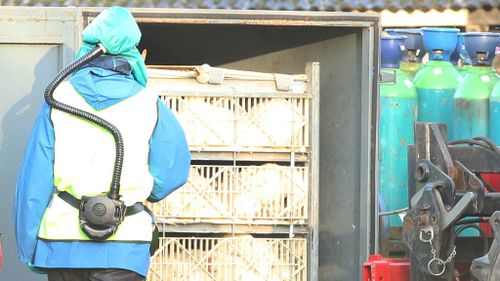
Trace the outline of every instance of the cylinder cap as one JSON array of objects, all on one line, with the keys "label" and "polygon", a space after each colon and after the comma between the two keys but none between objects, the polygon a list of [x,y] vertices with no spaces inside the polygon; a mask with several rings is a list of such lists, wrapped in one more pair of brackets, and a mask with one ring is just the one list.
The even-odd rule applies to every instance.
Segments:
[{"label": "cylinder cap", "polygon": [[[417,62],[421,62],[425,52],[423,44],[422,33],[420,28],[398,28],[394,29],[387,29],[385,30],[388,34],[393,35],[401,35],[408,36],[404,43],[407,50],[414,50],[418,53],[416,54]],[[408,53],[402,53],[402,61],[409,61],[409,57]]]},{"label": "cylinder cap", "polygon": [[463,42],[463,36],[464,34],[465,33],[461,32],[457,34],[457,44],[455,49],[450,55],[450,61],[453,65],[457,65],[460,58],[462,58],[462,64],[470,64],[470,59],[468,59],[468,55],[465,49]]},{"label": "cylinder cap", "polygon": [[450,61],[450,54],[455,50],[457,43],[457,34],[459,33],[459,29],[453,28],[443,28],[428,27],[424,28],[421,28],[423,36],[423,40],[424,46],[429,55],[429,60],[443,60]]},{"label": "cylinder cap", "polygon": [[405,51],[404,43],[407,38],[406,36],[398,35],[381,35],[381,68],[399,68],[400,63],[399,63],[401,56],[401,51]]},{"label": "cylinder cap", "polygon": [[[482,32],[468,32],[463,35],[463,43],[467,52],[474,64],[485,65],[491,65],[493,59],[495,55],[495,51],[496,47],[500,45],[500,33]],[[478,53],[485,53],[483,59],[479,58]]]}]

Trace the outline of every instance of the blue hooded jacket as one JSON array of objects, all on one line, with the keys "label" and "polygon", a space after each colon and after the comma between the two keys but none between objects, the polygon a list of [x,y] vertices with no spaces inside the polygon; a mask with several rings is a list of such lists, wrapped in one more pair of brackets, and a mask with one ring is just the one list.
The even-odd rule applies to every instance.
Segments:
[{"label": "blue hooded jacket", "polygon": [[[54,130],[50,117],[51,108],[45,103],[34,125],[26,149],[18,180],[14,208],[14,221],[20,261],[37,268],[117,268],[130,270],[146,277],[149,265],[149,243],[107,242],[58,242],[39,240],[38,233],[41,219],[54,191]],[[191,158],[183,130],[173,114],[159,99],[157,105],[158,119],[150,140],[149,167],[154,180],[154,185],[148,201],[157,202],[184,184],[187,180]],[[134,67],[126,56],[106,55],[93,61],[77,72],[70,78],[70,82],[87,103],[97,110],[102,110],[134,95],[141,90],[147,79],[145,75],[140,75],[138,80],[134,74]],[[114,7],[107,10],[107,16],[119,14],[123,14],[125,9]],[[129,19],[133,19],[130,14]]]}]

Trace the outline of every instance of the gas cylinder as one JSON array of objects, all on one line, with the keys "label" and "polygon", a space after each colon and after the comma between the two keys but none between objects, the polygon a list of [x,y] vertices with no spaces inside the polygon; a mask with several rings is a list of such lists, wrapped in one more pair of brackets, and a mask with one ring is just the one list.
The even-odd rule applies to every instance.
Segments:
[{"label": "gas cylinder", "polygon": [[[407,145],[413,143],[414,137],[413,125],[416,120],[417,108],[417,94],[412,82],[399,68],[400,62],[400,53],[406,37],[399,35],[382,35],[381,40],[381,66],[382,77],[380,85],[380,120],[379,124],[380,134],[379,159],[379,183],[381,200],[385,203],[382,211],[392,211],[407,207],[408,197],[408,190]],[[392,228],[402,226],[402,220],[396,215],[391,215],[389,223]]]},{"label": "gas cylinder", "polygon": [[490,96],[489,110],[489,134],[491,140],[498,146],[500,145],[500,81],[497,81],[494,86]]},{"label": "gas cylinder", "polygon": [[423,36],[424,47],[429,55],[429,60],[417,74],[414,79],[414,83],[418,94],[418,122],[438,122],[447,124],[448,132],[453,132],[453,124],[452,120],[453,116],[453,96],[462,78],[458,71],[450,61],[450,55],[455,48],[457,43],[457,34],[459,30],[454,28],[421,28]]},{"label": "gas cylinder", "polygon": [[463,44],[468,54],[472,61],[472,66],[457,89],[454,96],[453,121],[453,128],[452,139],[472,139],[473,137],[480,136],[488,137],[489,109],[489,98],[493,88],[498,79],[498,77],[491,65],[497,43],[499,37],[493,33],[485,32],[469,32],[463,34]]},{"label": "gas cylinder", "polygon": [[[489,136],[492,141],[498,146],[500,146],[500,84],[500,80],[497,76],[496,82],[494,86],[490,95],[489,108]],[[493,190],[500,193],[500,174],[491,174],[487,176],[483,174],[482,176],[488,183]],[[497,47],[497,54],[495,59],[500,59],[500,41]],[[497,69],[497,75],[499,75],[500,73]]]},{"label": "gas cylinder", "polygon": [[405,46],[406,52],[403,52],[400,64],[400,70],[405,73],[408,78],[412,80],[417,72],[421,69],[422,65],[422,58],[424,57],[425,53],[423,46],[422,34],[420,28],[401,28],[397,29],[386,29],[386,32],[391,35],[403,35],[407,37],[404,44]]},{"label": "gas cylinder", "polygon": [[[454,97],[453,122],[454,120],[452,139],[471,139],[477,136],[489,137],[489,99],[493,88],[498,78],[492,66],[492,61],[498,41],[498,36],[492,33],[486,32],[469,32],[462,35],[463,41],[463,46],[471,61],[472,66],[465,75],[463,80],[457,89]],[[478,236],[479,232],[476,229],[470,228],[461,232],[460,236]],[[484,175],[483,179],[487,181],[496,181],[497,176],[489,175]]]}]

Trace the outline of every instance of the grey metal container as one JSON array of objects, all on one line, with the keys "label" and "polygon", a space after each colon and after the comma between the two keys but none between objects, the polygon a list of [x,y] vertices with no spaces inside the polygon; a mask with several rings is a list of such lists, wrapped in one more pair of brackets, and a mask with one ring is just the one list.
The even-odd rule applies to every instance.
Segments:
[{"label": "grey metal container", "polygon": [[[379,18],[376,14],[366,14],[313,12],[257,11],[155,9],[132,9],[143,33],[140,49],[148,49],[148,65],[200,64],[273,73],[303,73],[305,63],[314,61],[320,63],[320,83],[318,112],[313,113],[316,134],[310,139],[317,142],[318,152],[312,156],[311,163],[317,163],[315,171],[311,171],[311,183],[316,186],[317,193],[310,195],[308,280],[334,280],[343,281],[360,280],[362,263],[370,253],[376,251],[375,189],[378,104]],[[0,230],[3,234],[4,266],[0,274],[0,280],[43,280],[47,277],[32,274],[25,266],[18,262],[11,218],[11,213],[17,175],[31,127],[43,101],[43,90],[56,72],[71,61],[80,41],[80,31],[102,9],[86,8],[38,8],[0,7],[0,62],[2,93],[0,97],[0,117],[1,121],[0,148],[0,215]]]}]

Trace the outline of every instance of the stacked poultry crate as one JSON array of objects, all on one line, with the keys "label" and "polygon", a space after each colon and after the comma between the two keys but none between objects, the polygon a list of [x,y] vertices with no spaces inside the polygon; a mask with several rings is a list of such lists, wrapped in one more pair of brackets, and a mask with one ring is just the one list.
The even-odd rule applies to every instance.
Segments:
[{"label": "stacked poultry crate", "polygon": [[161,233],[160,248],[152,259],[148,281],[165,280],[270,281],[306,281],[308,274],[309,243],[312,181],[311,172],[311,149],[313,125],[313,105],[316,99],[314,80],[310,76],[319,67],[314,63],[307,65],[306,74],[290,75],[244,71],[206,66],[148,66],[148,87],[154,90],[171,110],[184,128],[192,155],[192,163],[188,182],[161,202],[147,205],[156,215]]}]

